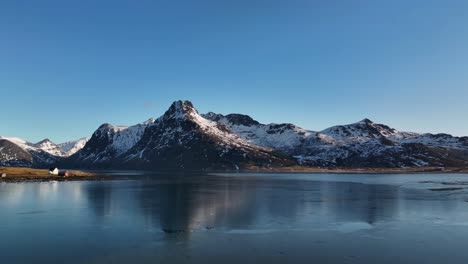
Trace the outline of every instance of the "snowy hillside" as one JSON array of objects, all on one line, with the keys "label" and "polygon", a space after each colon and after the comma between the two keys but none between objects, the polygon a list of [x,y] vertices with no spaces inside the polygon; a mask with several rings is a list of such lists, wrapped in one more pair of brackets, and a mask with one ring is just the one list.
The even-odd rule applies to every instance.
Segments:
[{"label": "snowy hillside", "polygon": [[66,155],[67,154],[63,152],[59,146],[48,139],[45,139],[33,145],[36,149],[42,150],[52,155],[60,157],[65,157]]},{"label": "snowy hillside", "polygon": [[[0,164],[12,166],[45,166],[56,162],[61,159],[70,156],[67,152],[61,149],[61,147],[48,139],[45,139],[37,143],[32,143],[17,137],[0,137],[5,147],[0,149]],[[78,151],[84,145],[82,142],[76,141],[73,151]]]},{"label": "snowy hillside", "polygon": [[109,124],[104,124],[100,126],[86,143],[82,149],[71,155],[70,159],[73,161],[78,161],[89,164],[99,164],[111,162],[115,159],[123,154],[135,145],[141,138],[145,129],[155,121],[154,119],[150,119],[142,123],[132,126],[116,126]]},{"label": "snowy hillside", "polygon": [[59,144],[58,145],[58,146],[65,155],[67,157],[72,155],[83,148],[88,141],[90,139],[87,137],[80,139],[66,142]]},{"label": "snowy hillside", "polygon": [[255,145],[277,149],[287,153],[293,153],[295,149],[301,145],[305,139],[314,134],[314,132],[303,129],[292,124],[270,124],[266,125],[258,122],[246,115],[236,114],[230,114],[225,116],[211,112],[202,116],[206,118],[224,125],[243,139],[248,142]]}]

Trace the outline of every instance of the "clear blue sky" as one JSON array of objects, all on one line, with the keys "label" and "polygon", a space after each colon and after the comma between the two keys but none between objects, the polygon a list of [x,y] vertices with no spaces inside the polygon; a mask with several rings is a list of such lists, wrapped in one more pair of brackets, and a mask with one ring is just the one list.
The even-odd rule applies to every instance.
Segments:
[{"label": "clear blue sky", "polygon": [[162,114],[175,99],[190,99],[201,112],[213,111],[226,114],[233,112],[249,114],[261,122],[291,122],[308,129],[320,130],[329,126],[354,122],[366,117],[402,130],[421,132],[445,132],[457,135],[468,135],[468,1],[425,0],[313,1],[238,0],[234,1],[176,1],[96,1],[92,0],[68,1],[40,1],[4,0],[0,3],[0,92],[1,114],[0,135],[21,137],[34,142],[46,137],[58,142],[88,136],[102,123],[131,125]]}]

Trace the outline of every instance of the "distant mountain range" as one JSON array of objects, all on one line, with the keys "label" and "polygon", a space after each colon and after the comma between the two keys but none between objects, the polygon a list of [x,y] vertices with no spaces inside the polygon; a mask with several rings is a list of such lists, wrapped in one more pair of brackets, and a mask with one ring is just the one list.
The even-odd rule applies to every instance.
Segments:
[{"label": "distant mountain range", "polygon": [[304,129],[291,124],[262,124],[247,115],[237,114],[220,115],[215,113],[199,114],[190,101],[175,101],[161,117],[131,126],[115,126],[108,124],[101,125],[91,137],[56,145],[48,139],[33,144],[17,138],[8,138],[0,137],[0,166],[26,166],[41,167],[57,164],[61,166],[82,168],[141,169],[214,169],[229,170],[262,168],[274,168],[295,166],[339,168],[399,168],[431,166],[442,167],[468,167],[468,137],[456,137],[446,134],[423,134],[398,131],[385,125],[373,123],[369,118],[353,124],[336,126],[318,132]]},{"label": "distant mountain range", "polygon": [[74,154],[78,151],[82,149],[89,139],[90,138],[84,138],[59,144],[54,143],[48,139],[45,139],[37,143],[28,142],[20,138],[8,137],[0,137],[0,166],[14,166],[37,167],[44,167],[58,162]]}]

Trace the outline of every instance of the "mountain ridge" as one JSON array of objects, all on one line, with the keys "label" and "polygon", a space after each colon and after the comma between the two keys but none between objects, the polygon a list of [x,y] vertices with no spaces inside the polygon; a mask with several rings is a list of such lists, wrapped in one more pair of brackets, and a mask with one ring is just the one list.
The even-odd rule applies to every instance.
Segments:
[{"label": "mountain ridge", "polygon": [[[172,103],[163,115],[132,126],[116,126],[106,123],[99,126],[90,138],[74,149],[76,151],[68,155],[61,154],[53,163],[76,167],[101,168],[158,169],[162,168],[185,169],[218,169],[235,170],[249,168],[266,168],[294,166],[339,168],[343,167],[356,168],[399,168],[435,166],[440,167],[468,167],[468,137],[456,137],[446,134],[415,133],[399,131],[386,125],[376,123],[367,118],[357,122],[345,125],[338,125],[319,131],[307,130],[290,123],[274,124],[263,124],[248,115],[235,113],[225,115],[212,112],[200,114],[190,101],[179,100]],[[61,144],[53,144],[48,138],[33,145],[23,140],[10,138],[11,142],[30,152],[36,148],[51,155]]]}]

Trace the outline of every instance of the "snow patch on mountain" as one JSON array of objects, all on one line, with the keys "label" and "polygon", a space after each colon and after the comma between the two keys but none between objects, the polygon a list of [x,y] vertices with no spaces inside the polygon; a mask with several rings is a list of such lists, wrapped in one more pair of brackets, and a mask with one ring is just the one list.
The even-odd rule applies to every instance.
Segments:
[{"label": "snow patch on mountain", "polygon": [[81,138],[77,140],[70,141],[58,144],[58,146],[64,154],[64,156],[66,156],[67,157],[72,155],[83,148],[90,138],[86,137],[85,138]]},{"label": "snow patch on mountain", "polygon": [[34,144],[31,143],[21,138],[15,137],[8,137],[0,136],[0,139],[4,139],[9,141],[19,146],[24,149],[35,149]]},{"label": "snow patch on mountain", "polygon": [[226,126],[233,132],[238,135],[248,143],[260,146],[277,149],[287,153],[291,153],[296,148],[307,138],[315,132],[303,129],[292,124],[267,124],[269,125],[262,124],[248,116],[239,114],[230,114],[225,116],[211,112],[203,115],[206,118],[215,121]]},{"label": "snow patch on mountain", "polygon": [[48,139],[45,139],[41,141],[35,144],[34,143],[34,147],[40,150],[42,150],[52,155],[60,157],[65,157],[66,155],[60,148],[58,145]]},{"label": "snow patch on mountain", "polygon": [[109,137],[110,137],[112,142],[109,147],[116,151],[118,155],[123,154],[135,145],[141,138],[145,129],[150,123],[145,122],[132,126],[111,126],[106,132]]}]

